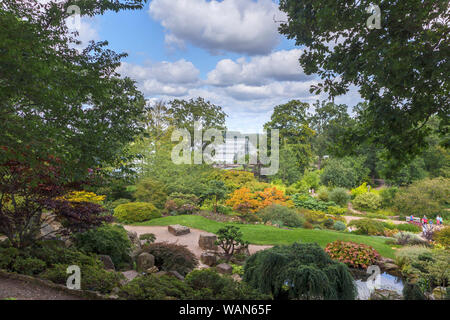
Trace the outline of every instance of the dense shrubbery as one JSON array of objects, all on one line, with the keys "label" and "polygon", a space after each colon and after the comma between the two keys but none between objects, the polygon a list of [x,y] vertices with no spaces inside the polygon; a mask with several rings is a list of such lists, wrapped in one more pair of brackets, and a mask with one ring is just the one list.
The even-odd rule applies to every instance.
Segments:
[{"label": "dense shrubbery", "polygon": [[262,191],[253,192],[248,188],[244,187],[234,191],[226,202],[226,206],[227,205],[233,208],[233,210],[237,211],[241,213],[254,213],[268,206],[273,204],[277,204],[287,206],[292,206],[292,203],[282,190],[277,189],[276,187],[266,188]]},{"label": "dense shrubbery", "polygon": [[321,175],[321,180],[322,184],[329,186],[338,187],[351,188],[356,186],[362,182],[367,179],[370,169],[364,166],[364,160],[362,157],[358,158],[345,157],[340,159],[335,158],[328,160],[325,166]]},{"label": "dense shrubbery", "polygon": [[116,267],[118,267],[129,264],[131,261],[129,254],[131,249],[131,242],[128,237],[126,231],[122,226],[116,225],[105,225],[96,229],[90,230],[86,232],[77,234],[75,236],[75,243],[78,249],[88,253],[93,253],[106,255],[110,256]]},{"label": "dense shrubbery", "polygon": [[356,232],[354,233],[365,235],[384,235],[385,226],[384,226],[383,222],[378,221],[369,219],[360,219],[358,220],[352,220],[349,224],[348,226],[353,226],[357,228]]},{"label": "dense shrubbery", "polygon": [[159,209],[163,209],[167,198],[167,195],[164,184],[155,180],[151,178],[143,178],[136,186],[136,190],[134,196],[138,202],[147,202],[152,204]]},{"label": "dense shrubbery", "polygon": [[329,194],[329,201],[333,202],[342,207],[346,207],[348,202],[349,202],[350,198],[349,194],[348,194],[346,189],[337,187],[339,188],[334,188]]},{"label": "dense shrubbery", "polygon": [[133,203],[128,203],[120,205],[114,209],[114,217],[120,222],[126,223],[141,222],[149,220],[156,218],[161,217],[161,213],[159,211],[154,205],[150,203],[140,202],[131,202]]},{"label": "dense shrubbery", "polygon": [[288,208],[284,206],[278,205],[272,205],[265,208],[258,213],[260,217],[264,223],[268,222],[268,221],[273,223],[280,221],[282,225],[290,227],[301,227],[304,221],[301,216],[297,213],[295,209]]},{"label": "dense shrubbery", "polygon": [[412,215],[419,216],[425,215],[430,218],[434,218],[437,214],[441,214],[445,220],[449,213],[443,209],[449,204],[450,194],[450,179],[442,178],[437,178],[433,179],[427,179],[415,182],[409,186],[398,191],[395,197],[394,206],[399,212],[406,216]]},{"label": "dense shrubbery", "polygon": [[155,265],[160,269],[164,271],[171,271],[173,270],[178,272],[184,276],[191,271],[198,265],[198,261],[194,254],[185,246],[171,243],[151,243],[144,245],[142,250],[151,254],[155,257]]},{"label": "dense shrubbery", "polygon": [[172,193],[165,204],[165,208],[166,212],[172,215],[193,214],[199,210],[198,204],[200,199],[195,195],[191,194]]},{"label": "dense shrubbery", "polygon": [[376,250],[371,247],[364,244],[360,244],[351,242],[344,242],[339,240],[328,244],[324,251],[329,254],[332,259],[342,262],[351,267],[356,268],[361,268],[366,269],[367,267],[376,263],[380,256]]},{"label": "dense shrubbery", "polygon": [[387,208],[393,206],[395,197],[399,189],[396,187],[385,187],[380,189],[379,194],[381,198],[383,208]]},{"label": "dense shrubbery", "polygon": [[394,235],[395,240],[395,244],[402,245],[425,245],[428,243],[422,239],[417,235],[415,233],[409,232],[405,231],[407,232],[399,232]]},{"label": "dense shrubbery", "polygon": [[334,215],[339,216],[344,214],[348,211],[346,210],[348,209],[335,206],[329,206],[328,209],[328,213]]},{"label": "dense shrubbery", "polygon": [[318,200],[308,195],[305,195],[297,194],[293,196],[293,200],[294,204],[297,208],[306,208],[306,209],[322,211],[326,212],[330,206],[334,206],[337,205],[333,202],[329,201],[327,202]]},{"label": "dense shrubbery", "polygon": [[344,222],[340,221],[335,221],[337,222],[334,222],[333,228],[338,231],[344,231],[346,230],[346,226]]},{"label": "dense shrubbery", "polygon": [[450,247],[450,227],[447,226],[439,231],[435,232],[433,235],[433,240],[442,245],[446,247]]},{"label": "dense shrubbery", "polygon": [[287,298],[292,299],[354,299],[356,295],[356,289],[351,275],[348,269],[344,264],[338,263],[332,260],[325,251],[316,244],[305,244],[295,243],[288,246],[277,246],[273,248],[261,251],[249,257],[244,268],[244,275],[243,279],[253,287],[267,294],[271,294],[277,299]]},{"label": "dense shrubbery", "polygon": [[396,229],[400,231],[404,231],[413,232],[417,233],[421,231],[421,228],[418,226],[414,224],[408,223],[404,224],[399,224],[395,226]]},{"label": "dense shrubbery", "polygon": [[376,194],[371,192],[366,192],[368,193],[363,193],[355,197],[355,198],[352,202],[353,205],[355,209],[362,210],[369,210],[374,211],[381,207],[381,198],[380,196]]},{"label": "dense shrubbery", "polygon": [[351,189],[350,193],[351,193],[352,198],[354,198],[359,195],[362,194],[369,192],[368,187],[366,182],[364,182],[364,183],[357,187],[358,188]]}]

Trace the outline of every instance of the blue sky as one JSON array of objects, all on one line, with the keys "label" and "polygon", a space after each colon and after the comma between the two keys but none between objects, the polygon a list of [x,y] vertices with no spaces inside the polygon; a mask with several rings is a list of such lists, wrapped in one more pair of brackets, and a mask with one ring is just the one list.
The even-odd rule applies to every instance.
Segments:
[{"label": "blue sky", "polygon": [[[228,115],[227,126],[230,130],[238,130],[244,132],[261,132],[263,124],[269,119],[273,109],[277,105],[296,98],[311,103],[318,99],[325,99],[325,96],[315,96],[309,93],[309,87],[319,80],[314,76],[306,76],[298,62],[302,50],[293,42],[278,34],[278,24],[273,20],[285,20],[285,14],[279,11],[277,3],[270,0],[150,0],[143,10],[136,11],[110,12],[92,19],[84,19],[80,33],[80,40],[108,40],[110,47],[118,52],[125,52],[129,55],[123,62],[119,72],[136,80],[140,89],[150,101],[193,98],[201,96],[215,104],[222,106]],[[335,101],[352,106],[360,100],[356,89]]]}]

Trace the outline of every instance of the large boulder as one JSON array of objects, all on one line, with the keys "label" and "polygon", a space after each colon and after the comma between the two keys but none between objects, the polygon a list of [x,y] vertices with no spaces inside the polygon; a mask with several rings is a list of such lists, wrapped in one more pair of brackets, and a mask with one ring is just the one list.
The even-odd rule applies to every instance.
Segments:
[{"label": "large boulder", "polygon": [[129,238],[134,248],[139,249],[141,248],[141,242],[137,233],[133,231],[127,231],[128,238]]},{"label": "large boulder", "polygon": [[151,268],[155,265],[155,257],[152,255],[148,253],[145,252],[140,254],[139,255],[137,258],[137,270],[141,272],[142,272]]},{"label": "large boulder", "polygon": [[223,274],[232,274],[232,268],[229,264],[223,263],[216,266],[216,268],[217,272]]},{"label": "large boulder", "polygon": [[184,235],[190,233],[190,229],[188,227],[180,225],[169,225],[168,227],[168,231],[172,234],[176,236],[179,236]]},{"label": "large boulder", "polygon": [[200,234],[198,243],[200,248],[204,250],[218,250],[218,246],[215,243],[216,239],[217,241],[217,237],[215,234],[209,233],[207,234]]},{"label": "large boulder", "polygon": [[208,266],[212,266],[216,264],[217,260],[217,256],[214,253],[210,252],[203,252],[200,257],[200,261],[204,264]]},{"label": "large boulder", "polygon": [[137,271],[133,270],[127,270],[129,271],[120,272],[124,275],[125,279],[121,281],[121,285],[124,285],[131,281],[140,275]]},{"label": "large boulder", "polygon": [[115,270],[115,266],[110,256],[108,255],[99,255],[98,257],[100,261],[102,261],[103,264],[105,269],[108,270]]}]

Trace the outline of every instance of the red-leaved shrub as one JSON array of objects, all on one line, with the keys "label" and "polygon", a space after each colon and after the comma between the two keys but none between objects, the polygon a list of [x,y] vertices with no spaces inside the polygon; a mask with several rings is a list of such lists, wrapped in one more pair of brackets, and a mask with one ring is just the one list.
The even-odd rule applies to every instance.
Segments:
[{"label": "red-leaved shrub", "polygon": [[378,252],[370,246],[364,244],[360,244],[352,242],[345,242],[339,240],[328,244],[325,250],[330,256],[334,260],[344,263],[350,267],[359,268],[365,268],[376,263],[380,256]]}]

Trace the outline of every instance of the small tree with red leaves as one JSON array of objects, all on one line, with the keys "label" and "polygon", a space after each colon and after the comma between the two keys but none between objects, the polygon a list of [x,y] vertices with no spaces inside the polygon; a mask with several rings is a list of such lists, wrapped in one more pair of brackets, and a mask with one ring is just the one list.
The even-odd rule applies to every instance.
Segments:
[{"label": "small tree with red leaves", "polygon": [[[6,236],[14,247],[21,248],[26,247],[45,237],[52,236],[66,236],[73,232],[81,232],[100,225],[104,222],[112,220],[110,216],[104,214],[105,210],[100,205],[86,202],[68,202],[61,197],[81,184],[68,183],[62,173],[62,162],[50,156],[46,160],[41,159],[32,165],[24,161],[11,160],[0,164],[0,232]],[[57,230],[43,231],[54,222],[58,222],[63,226]]]}]

